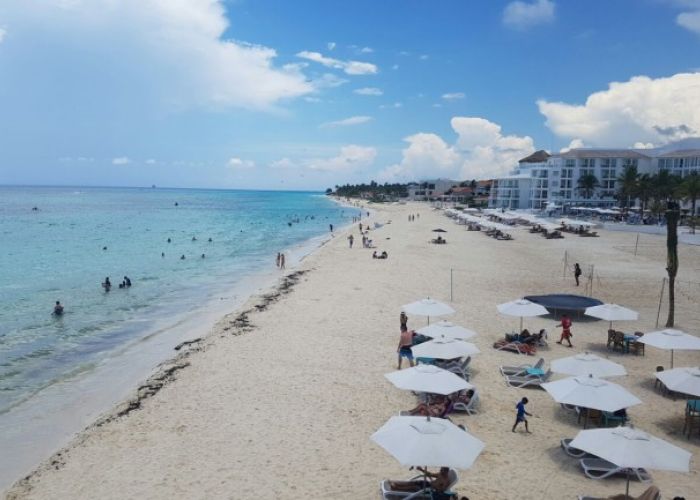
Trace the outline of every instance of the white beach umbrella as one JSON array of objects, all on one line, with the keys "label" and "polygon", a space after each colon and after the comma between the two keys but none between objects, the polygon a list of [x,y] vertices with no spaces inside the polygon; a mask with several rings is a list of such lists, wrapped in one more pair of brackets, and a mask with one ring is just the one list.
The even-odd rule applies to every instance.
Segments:
[{"label": "white beach umbrella", "polygon": [[444,320],[418,329],[417,332],[422,335],[433,338],[440,338],[460,340],[466,340],[476,335],[476,332],[452,323]]},{"label": "white beach umbrella", "polygon": [[642,403],[643,402],[620,385],[598,378],[589,376],[571,377],[556,381],[540,384],[553,398],[557,403],[572,405],[588,409],[595,409],[608,412],[613,412]]},{"label": "white beach umbrella", "polygon": [[480,351],[474,344],[458,340],[448,339],[434,339],[434,340],[422,343],[411,347],[411,351],[415,357],[420,357],[448,360],[480,353]]},{"label": "white beach umbrella", "polygon": [[609,327],[612,328],[612,321],[634,321],[638,319],[639,315],[637,311],[615,304],[603,304],[586,308],[585,314],[589,316],[609,321],[610,323]]},{"label": "white beach umbrella", "polygon": [[627,373],[625,369],[622,365],[603,358],[595,354],[587,352],[551,361],[551,372],[576,376],[586,376],[590,375],[600,378],[612,377],[626,375]]},{"label": "white beach umbrella", "polygon": [[414,416],[393,416],[378,430],[370,438],[405,466],[449,467],[459,469],[469,469],[485,446],[483,442],[445,419]]},{"label": "white beach umbrella", "polygon": [[436,394],[447,395],[463,390],[475,388],[474,386],[465,381],[463,378],[449,371],[432,365],[421,364],[414,367],[385,374],[386,378],[399,389]]},{"label": "white beach umbrella", "polygon": [[520,333],[523,329],[523,317],[531,317],[549,314],[546,308],[540,305],[525,299],[517,300],[497,305],[498,312],[506,315],[520,317]]},{"label": "white beach umbrella", "polygon": [[428,297],[402,306],[402,310],[406,313],[428,317],[428,324],[430,316],[441,316],[454,314],[455,310],[447,304],[437,301]]},{"label": "white beach umbrella", "polygon": [[662,349],[671,350],[671,368],[673,368],[673,354],[674,350],[700,350],[700,338],[691,335],[679,330],[673,329],[664,329],[666,330],[657,331],[645,334],[636,341],[648,345]]},{"label": "white beach umbrella", "polygon": [[681,393],[700,397],[700,368],[696,367],[682,367],[669,370],[665,370],[661,372],[657,372],[656,377],[670,390]]},{"label": "white beach umbrella", "polygon": [[[687,451],[668,442],[631,427],[612,428],[581,430],[570,444],[570,446],[587,452],[623,468],[634,469],[640,468],[681,472],[689,472],[689,464],[692,454]],[[627,478],[627,493],[629,493],[629,472]]]}]

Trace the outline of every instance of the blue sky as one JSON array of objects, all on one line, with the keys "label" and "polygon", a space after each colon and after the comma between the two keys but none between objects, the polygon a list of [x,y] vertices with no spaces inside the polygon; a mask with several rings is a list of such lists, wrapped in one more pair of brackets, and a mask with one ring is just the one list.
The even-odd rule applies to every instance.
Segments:
[{"label": "blue sky", "polygon": [[700,134],[700,0],[522,0],[361,1],[209,0],[3,0],[0,11],[0,184],[148,185],[234,188],[319,189],[347,182],[409,180],[433,177],[488,178],[508,171],[523,156],[537,149],[557,150],[580,146],[649,147]]}]

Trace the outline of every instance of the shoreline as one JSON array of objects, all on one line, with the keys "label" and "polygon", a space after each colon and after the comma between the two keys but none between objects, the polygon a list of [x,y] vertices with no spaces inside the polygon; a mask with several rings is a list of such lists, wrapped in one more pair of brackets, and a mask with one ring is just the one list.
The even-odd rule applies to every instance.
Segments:
[{"label": "shoreline", "polygon": [[[174,323],[163,320],[161,325],[153,328],[148,334],[114,350],[102,361],[67,378],[53,382],[1,414],[3,453],[0,458],[0,494],[6,493],[16,483],[29,477],[45,463],[71,446],[73,441],[93,426],[103,424],[105,418],[111,419],[134,401],[142,399],[141,390],[147,387],[151,389],[170,380],[173,374],[183,368],[177,360],[191,354],[193,346],[203,341],[216,330],[217,325],[244,308],[251,300],[275,291],[280,280],[284,280],[287,273],[295,271],[305,259],[321,249],[333,236],[326,233],[315,236],[283,249],[287,257],[287,270],[262,268],[245,277],[225,292],[225,298],[216,293],[192,314],[183,314]],[[337,230],[342,232],[353,225],[349,222]]]},{"label": "shoreline", "polygon": [[[682,437],[683,413],[681,402],[672,402],[653,389],[654,366],[668,364],[668,352],[649,348],[644,356],[624,355],[605,350],[606,321],[574,321],[574,350],[555,345],[556,323],[547,317],[525,319],[527,329],[548,328],[551,346],[538,351],[536,358],[493,350],[493,341],[512,329],[518,319],[498,315],[495,305],[534,292],[582,293],[570,275],[562,276],[560,262],[565,250],[583,264],[596,263],[596,297],[608,302],[617,301],[640,312],[640,321],[619,325],[623,329],[653,330],[659,297],[655,285],[664,275],[664,244],[645,247],[634,257],[624,234],[603,231],[600,238],[565,237],[561,240],[547,240],[516,228],[513,241],[498,241],[456,225],[424,205],[410,204],[403,206],[379,205],[368,223],[385,223],[369,232],[380,250],[388,250],[388,260],[371,259],[371,251],[358,246],[349,249],[342,230],[296,268],[304,273],[279,296],[272,290],[251,298],[241,310],[226,317],[204,340],[181,347],[178,361],[184,368],[164,364],[158,377],[141,387],[141,399],[112,410],[129,412],[88,427],[66,447],[6,493],[8,498],[257,498],[263,477],[265,495],[274,498],[375,498],[381,478],[404,479],[412,474],[370,441],[369,437],[391,416],[416,404],[413,394],[393,388],[383,375],[395,369],[399,306],[426,296],[448,302],[454,269],[453,322],[477,331],[473,341],[482,352],[473,358],[472,382],[482,396],[476,415],[450,414],[455,423],[463,424],[487,446],[470,471],[462,471],[455,491],[474,500],[501,498],[571,498],[579,494],[606,496],[624,492],[624,480],[591,481],[584,477],[577,462],[560,451],[559,438],[573,438],[581,426],[542,390],[506,388],[497,366],[534,362],[541,356],[548,365],[553,359],[589,350],[623,364],[630,375],[615,380],[644,401],[629,412],[635,426],[691,451],[695,457],[690,474],[650,471],[665,497],[692,496],[698,477],[698,441]],[[540,417],[531,421],[532,435],[510,432],[515,403],[525,395],[532,401],[528,409]],[[693,333],[700,328],[695,302],[678,295],[677,326]],[[696,246],[679,248],[687,279],[700,283],[700,252]],[[699,363],[700,352],[676,352],[677,367]],[[435,227],[447,228],[447,245],[429,245]],[[425,326],[425,318],[409,316],[410,328]],[[639,494],[647,485],[631,484],[631,494]],[[407,214],[417,211],[421,214],[415,222],[407,222]],[[529,474],[512,474],[525,463]]]}]

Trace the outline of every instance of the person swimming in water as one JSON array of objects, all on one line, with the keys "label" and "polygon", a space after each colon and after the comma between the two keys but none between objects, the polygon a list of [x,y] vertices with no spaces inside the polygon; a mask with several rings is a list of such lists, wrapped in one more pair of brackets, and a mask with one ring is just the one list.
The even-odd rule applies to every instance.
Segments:
[{"label": "person swimming in water", "polygon": [[171,243],[171,238],[168,238],[167,241],[167,243]]},{"label": "person swimming in water", "polygon": [[201,254],[201,258],[204,259],[205,258],[205,254],[203,254],[205,253]]},{"label": "person swimming in water", "polygon": [[129,278],[126,276],[124,276],[124,283],[126,287],[131,287],[132,284],[130,278]]},{"label": "person swimming in water", "polygon": [[105,292],[109,292],[111,288],[112,285],[111,284],[109,277],[106,277],[104,283],[103,281],[102,286],[105,291]]},{"label": "person swimming in water", "polygon": [[180,260],[185,260],[185,256],[183,253],[180,258]]},{"label": "person swimming in water", "polygon": [[208,242],[212,242],[213,241],[211,237],[209,239],[208,237]]},{"label": "person swimming in water", "polygon": [[191,241],[197,241],[197,238],[194,236],[193,236]]},{"label": "person swimming in water", "polygon": [[62,316],[64,311],[64,309],[60,302],[61,301],[56,301],[53,311],[53,315],[58,316]]}]

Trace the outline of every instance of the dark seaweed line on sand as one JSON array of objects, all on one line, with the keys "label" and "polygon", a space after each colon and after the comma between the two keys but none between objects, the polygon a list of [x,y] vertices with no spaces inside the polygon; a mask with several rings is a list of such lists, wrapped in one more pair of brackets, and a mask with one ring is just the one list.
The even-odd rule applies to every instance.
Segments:
[{"label": "dark seaweed line on sand", "polygon": [[[88,437],[87,432],[93,428],[98,428],[126,416],[142,407],[144,401],[154,396],[167,385],[176,379],[176,373],[190,366],[188,359],[193,354],[204,351],[209,346],[204,344],[208,337],[202,337],[191,340],[184,341],[173,348],[180,354],[161,364],[157,372],[138,388],[134,397],[120,404],[108,414],[100,418],[88,427],[70,444],[57,452],[28,475],[16,482],[5,495],[8,500],[17,500],[32,490],[31,480],[45,471],[52,469],[58,470],[65,465],[65,456],[71,448],[75,446]],[[255,329],[255,325],[248,319],[250,314],[267,310],[274,303],[280,300],[284,296],[291,293],[300,280],[309,270],[298,270],[284,277],[279,284],[270,292],[262,295],[257,303],[250,308],[241,312],[222,329],[227,333],[220,337],[228,335],[238,336],[249,332]]]}]

